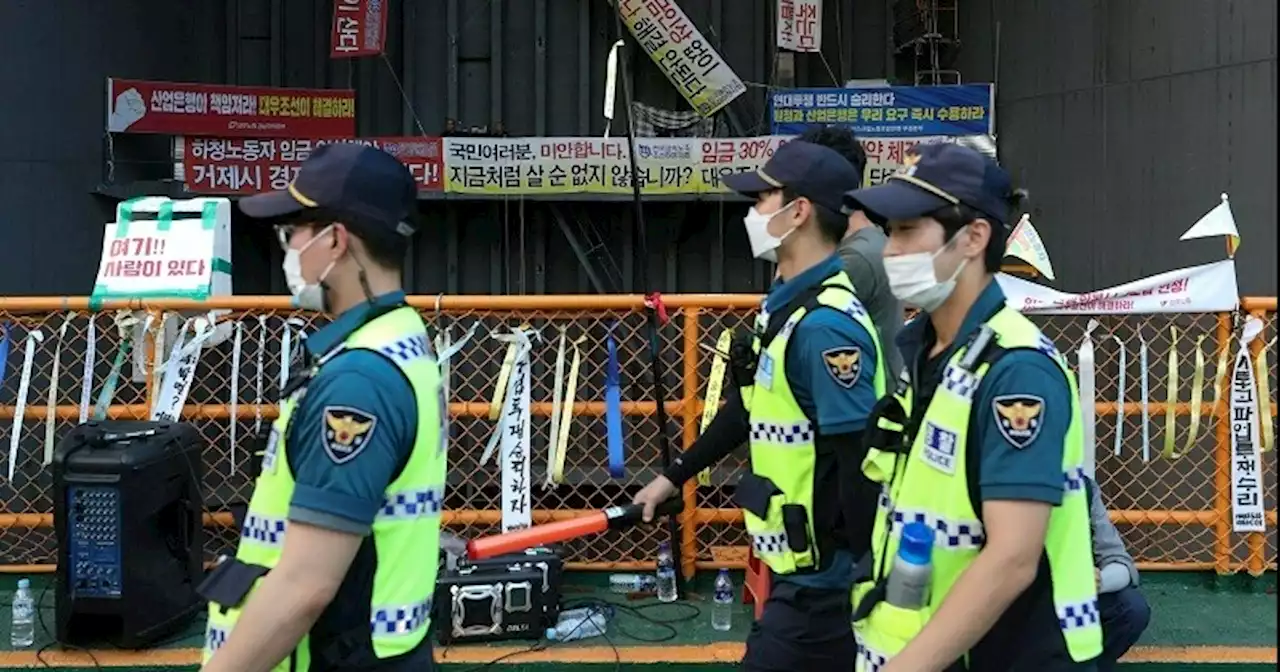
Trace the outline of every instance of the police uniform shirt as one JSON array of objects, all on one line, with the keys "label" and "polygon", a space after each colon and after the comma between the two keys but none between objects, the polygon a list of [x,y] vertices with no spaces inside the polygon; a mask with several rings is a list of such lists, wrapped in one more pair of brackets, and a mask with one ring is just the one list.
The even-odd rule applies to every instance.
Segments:
[{"label": "police uniform shirt", "polygon": [[[408,380],[390,360],[370,350],[356,349],[336,355],[319,368],[311,380],[290,424],[286,452],[296,483],[289,509],[289,520],[350,534],[369,535],[377,512],[383,507],[385,490],[407,462],[416,440],[417,414],[415,394]],[[367,535],[334,599],[310,632],[317,641],[368,623],[369,596],[377,560],[374,547]],[[347,310],[306,339],[307,355],[315,359],[343,343],[352,333],[366,323],[373,314],[405,303],[404,292],[391,292]],[[394,660],[394,665],[410,665],[414,654]],[[430,656],[429,638],[418,651]],[[363,436],[348,436],[358,430]]]},{"label": "police uniform shirt", "polygon": [[[860,324],[835,309],[823,306],[815,309],[799,322],[788,345],[785,364],[791,390],[799,406],[815,421],[819,435],[846,434],[863,430],[876,397],[874,386],[877,358],[872,338]],[[765,300],[765,311],[780,309],[802,292],[844,268],[838,256],[834,256],[784,282],[775,282]],[[823,560],[823,567],[817,572],[778,576],[779,580],[791,581],[813,588],[847,589],[852,581],[853,555],[840,550],[831,558]],[[815,492],[815,497],[835,497],[839,485],[833,462],[827,460],[819,466],[818,482],[828,484],[829,488],[825,493]],[[829,358],[842,354],[851,354],[857,350],[860,367],[851,383],[847,373],[828,363]]]},{"label": "police uniform shirt", "polygon": [[[1008,500],[1042,502],[1055,507],[1063,502],[1063,443],[1071,421],[1071,395],[1067,380],[1055,362],[1043,353],[1020,349],[1005,353],[986,373],[973,402],[967,450],[972,459],[977,458],[979,499],[983,501]],[[952,345],[938,357],[928,358],[936,338],[931,321],[922,316],[909,322],[899,334],[898,344],[911,375],[919,409],[927,407],[940,376],[940,369],[952,356],[1006,300],[998,282],[990,282],[965,317]],[[1060,640],[1051,602],[1045,615],[1043,600],[1051,598],[1047,564],[1043,559],[1035,582],[1004,614],[983,640],[984,645],[1011,637],[1021,641],[1029,630],[1045,633],[1046,640]],[[1015,404],[1038,411],[1034,428],[1030,432],[1013,430],[1000,411]]]}]

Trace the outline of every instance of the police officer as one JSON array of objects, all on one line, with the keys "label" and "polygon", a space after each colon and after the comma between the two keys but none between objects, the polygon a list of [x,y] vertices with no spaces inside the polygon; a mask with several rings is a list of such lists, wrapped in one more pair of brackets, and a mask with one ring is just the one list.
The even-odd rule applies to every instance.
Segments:
[{"label": "police officer", "polygon": [[[1005,170],[975,150],[951,144],[921,145],[906,160],[907,168],[881,185],[848,193],[847,203],[888,224],[885,268],[895,295],[924,313],[904,327],[900,340],[909,379],[877,408],[867,440],[876,448],[865,462],[868,475],[886,484],[872,540],[872,579],[854,587],[855,627],[860,645],[859,670],[924,672],[943,670],[1087,670],[1102,649],[1084,482],[1081,419],[1074,379],[1062,356],[1036,326],[1010,306],[993,276],[1002,260],[1016,199]],[[934,529],[931,596],[921,610],[883,602],[886,576],[892,568],[904,522],[922,521]]]},{"label": "police officer", "polygon": [[[850,483],[858,481],[861,445],[860,435],[876,398],[886,389],[877,332],[834,251],[847,226],[840,212],[842,193],[859,185],[858,172],[833,149],[795,140],[781,147],[760,171],[724,177],[727,186],[756,200],[743,222],[754,257],[777,262],[779,277],[764,301],[753,332],[735,344],[731,358],[734,387],[725,406],[694,446],[634,498],[645,505],[645,520],[651,519],[654,507],[700,470],[713,465],[745,441],[749,441],[751,469],[736,487],[735,500],[742,508],[755,553],[776,576],[760,622],[752,624],[742,668],[749,671],[848,670],[853,666],[856,648],[849,626],[849,592],[855,556],[867,547],[877,487],[866,505],[853,506],[853,489],[842,487],[842,470]],[[860,510],[859,517],[846,515],[847,510]]]},{"label": "police officer", "polygon": [[400,276],[416,208],[415,180],[398,160],[378,149],[339,142],[315,150],[286,190],[243,199],[239,207],[252,218],[288,218],[276,228],[285,251],[284,276],[298,307],[334,314],[334,320],[305,340],[305,368],[295,371],[282,393],[280,415],[272,426],[235,558],[224,560],[201,588],[210,601],[204,671],[233,672],[360,670],[428,670],[434,667],[428,633],[438,557],[439,519],[445,476],[445,456],[440,432],[442,403],[438,370],[420,315],[406,304]]}]

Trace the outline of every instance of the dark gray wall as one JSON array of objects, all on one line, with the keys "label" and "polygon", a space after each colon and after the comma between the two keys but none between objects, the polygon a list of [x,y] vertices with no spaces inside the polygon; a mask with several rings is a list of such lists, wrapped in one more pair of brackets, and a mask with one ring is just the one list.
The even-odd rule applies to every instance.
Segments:
[{"label": "dark gray wall", "polygon": [[1001,160],[1031,192],[1032,217],[1058,270],[1058,287],[1074,291],[1096,289],[1176,268],[1223,258],[1222,240],[1178,242],[1178,237],[1227,191],[1243,242],[1236,264],[1242,294],[1275,296],[1276,290],[1277,163],[1276,108],[1277,2],[1267,0],[960,0],[962,52],[957,66],[968,81],[990,81],[995,78],[996,24],[1000,25],[997,122]]}]

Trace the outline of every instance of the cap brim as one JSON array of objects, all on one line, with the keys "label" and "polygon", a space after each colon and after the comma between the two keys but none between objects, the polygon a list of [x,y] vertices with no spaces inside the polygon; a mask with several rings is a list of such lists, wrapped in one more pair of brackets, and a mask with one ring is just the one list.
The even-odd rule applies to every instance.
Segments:
[{"label": "cap brim", "polygon": [[259,219],[274,218],[299,212],[307,207],[299,201],[288,191],[283,190],[259,194],[240,199],[239,204],[240,210],[249,217]]},{"label": "cap brim", "polygon": [[742,195],[755,196],[763,192],[780,188],[765,181],[756,171],[727,174],[720,179],[728,188]]},{"label": "cap brim", "polygon": [[844,206],[851,210],[863,210],[879,221],[915,219],[952,204],[947,200],[902,180],[890,179],[879,185],[847,192],[844,197]]}]

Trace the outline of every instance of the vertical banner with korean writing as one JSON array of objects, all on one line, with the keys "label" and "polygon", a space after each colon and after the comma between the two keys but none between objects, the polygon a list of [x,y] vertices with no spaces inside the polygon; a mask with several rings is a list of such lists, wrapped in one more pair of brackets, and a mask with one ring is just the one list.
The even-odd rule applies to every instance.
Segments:
[{"label": "vertical banner with korean writing", "polygon": [[731,102],[745,91],[745,86],[736,74],[697,29],[674,0],[618,0],[618,8],[629,30],[644,50],[695,110],[704,117],[709,117]]},{"label": "vertical banner with korean writing", "polygon": [[348,58],[378,55],[383,53],[387,28],[388,0],[334,0],[334,12],[331,39],[330,58]]},{"label": "vertical banner with korean writing", "polygon": [[776,43],[778,48],[799,52],[820,52],[822,37],[822,0],[777,0]]},{"label": "vertical banner with korean writing", "polygon": [[1231,480],[1232,527],[1235,532],[1265,532],[1265,522],[1263,498],[1263,479],[1259,450],[1259,422],[1271,420],[1260,418],[1255,376],[1250,356],[1249,345],[1263,330],[1263,322],[1255,317],[1249,317],[1245,324],[1232,370],[1230,389],[1231,447],[1232,451]]}]

